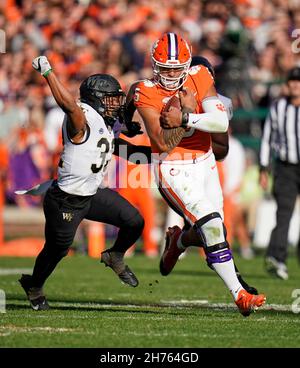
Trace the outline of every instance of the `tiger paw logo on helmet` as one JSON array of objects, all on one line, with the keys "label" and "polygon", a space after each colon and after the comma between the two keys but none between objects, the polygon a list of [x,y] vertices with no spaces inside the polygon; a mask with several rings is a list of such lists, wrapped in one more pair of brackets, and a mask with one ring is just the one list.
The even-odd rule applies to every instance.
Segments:
[{"label": "tiger paw logo on helmet", "polygon": [[191,62],[191,48],[187,42],[181,36],[174,33],[167,33],[162,36],[163,37],[154,43],[152,50],[152,57],[154,80],[164,88],[168,90],[177,90],[183,85],[187,78],[189,69]]}]

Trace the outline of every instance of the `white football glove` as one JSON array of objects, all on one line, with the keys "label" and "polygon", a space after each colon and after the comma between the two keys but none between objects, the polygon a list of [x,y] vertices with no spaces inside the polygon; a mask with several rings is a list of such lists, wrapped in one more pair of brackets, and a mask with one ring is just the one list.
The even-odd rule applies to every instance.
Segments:
[{"label": "white football glove", "polygon": [[46,77],[52,70],[51,66],[46,56],[39,56],[32,61],[32,65],[34,69],[41,73],[41,75],[45,76]]}]

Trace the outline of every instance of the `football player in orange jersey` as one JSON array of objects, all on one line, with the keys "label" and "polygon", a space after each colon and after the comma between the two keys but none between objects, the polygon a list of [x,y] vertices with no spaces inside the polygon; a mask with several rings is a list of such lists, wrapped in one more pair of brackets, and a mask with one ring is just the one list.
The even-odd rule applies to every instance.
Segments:
[{"label": "football player in orange jersey", "polygon": [[[138,111],[143,119],[151,144],[156,179],[161,193],[184,217],[192,227],[183,232],[178,226],[169,229],[166,238],[166,245],[160,263],[160,271],[162,275],[169,275],[182,252],[197,239],[204,247],[208,262],[225,283],[242,315],[247,316],[265,302],[265,295],[251,295],[243,287],[239,281],[235,272],[231,251],[226,240],[226,231],[223,224],[223,199],[214,155],[211,146],[211,133],[222,133],[227,131],[228,121],[226,110],[219,98],[214,86],[214,78],[205,66],[197,66],[190,68],[191,58],[191,52],[190,47],[184,39],[175,33],[167,33],[155,42],[152,51],[153,73],[153,79],[141,81],[136,88],[134,99]],[[182,110],[171,107],[168,111],[164,111],[165,104],[174,96],[179,97]]]},{"label": "football player in orange jersey", "polygon": [[[126,97],[126,108],[124,111],[123,122],[130,131],[130,136],[137,134],[142,134],[141,127],[139,123],[132,121],[136,109],[133,98],[137,86],[140,81],[136,81],[131,86]],[[229,147],[228,136],[228,132],[223,133],[211,133],[212,146],[212,150],[217,161],[221,161],[224,160],[228,153]],[[192,56],[191,67],[193,66],[202,65],[208,68],[209,72],[215,77],[215,73],[213,67],[207,59],[201,56]],[[243,279],[234,261],[235,270],[239,281],[246,291],[251,294],[257,295],[259,291],[254,287],[250,285]],[[232,103],[230,98],[217,94],[226,107],[228,117],[229,121],[232,117]],[[170,208],[183,218],[182,213],[178,211],[168,199],[165,196],[164,198]],[[199,242],[199,238],[195,238],[193,243],[188,244],[191,246],[203,247],[203,244]],[[186,230],[192,226],[185,220],[184,229]]]}]

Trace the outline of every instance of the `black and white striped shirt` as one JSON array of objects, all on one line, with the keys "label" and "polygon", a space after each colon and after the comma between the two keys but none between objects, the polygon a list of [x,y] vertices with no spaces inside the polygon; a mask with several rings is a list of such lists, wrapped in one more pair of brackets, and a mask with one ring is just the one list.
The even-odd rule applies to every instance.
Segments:
[{"label": "black and white striped shirt", "polygon": [[271,150],[274,152],[276,157],[282,161],[294,164],[300,163],[300,107],[291,104],[288,98],[285,97],[278,100],[272,104],[264,126],[260,150],[260,166],[267,168],[270,163]]}]

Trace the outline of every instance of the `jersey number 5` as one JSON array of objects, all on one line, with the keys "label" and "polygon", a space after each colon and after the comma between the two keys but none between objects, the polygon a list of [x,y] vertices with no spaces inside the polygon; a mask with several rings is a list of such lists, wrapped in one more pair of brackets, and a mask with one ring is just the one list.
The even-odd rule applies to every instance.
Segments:
[{"label": "jersey number 5", "polygon": [[111,158],[111,154],[107,159],[107,154],[110,150],[113,151],[114,147],[114,141],[112,141],[112,145],[110,148],[110,144],[107,138],[102,138],[98,141],[97,145],[100,149],[100,158],[102,159],[101,163],[99,167],[95,164],[92,164],[91,167],[92,172],[96,174],[97,173],[101,170],[104,170],[108,164]]}]

